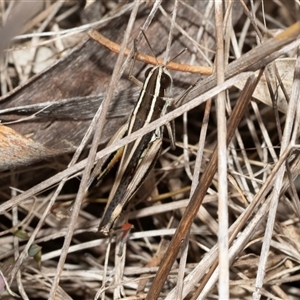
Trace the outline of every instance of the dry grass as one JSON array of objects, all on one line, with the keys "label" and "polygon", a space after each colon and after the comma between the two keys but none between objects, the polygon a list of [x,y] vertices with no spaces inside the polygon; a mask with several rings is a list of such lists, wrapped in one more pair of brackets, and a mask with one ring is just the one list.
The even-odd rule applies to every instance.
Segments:
[{"label": "dry grass", "polygon": [[[146,32],[154,50],[164,58],[174,3],[170,1],[162,3],[149,1],[138,6],[138,2],[90,1],[84,6],[81,1],[53,1],[39,1],[40,7],[29,19],[18,15],[11,1],[0,1],[0,12],[3,24],[10,24],[9,15],[16,25],[11,31],[7,26],[0,32],[5,42],[14,36],[14,42],[3,53],[1,60],[1,94],[0,111],[2,122],[16,133],[2,126],[0,145],[10,155],[1,166],[0,247],[1,272],[0,289],[2,299],[15,299],[14,292],[24,299],[145,299],[180,299],[299,299],[300,290],[299,163],[298,149],[299,91],[300,66],[296,51],[299,46],[299,1],[265,1],[264,6],[258,1],[234,1],[222,11],[221,3],[217,1],[179,1],[174,27],[171,57],[187,46],[188,50],[176,60],[191,65],[212,68],[217,60],[214,74],[210,77],[174,72],[174,96],[178,95],[191,84],[200,78],[182,106],[147,127],[99,151],[99,144],[110,137],[119,126],[114,118],[110,130],[102,131],[110,115],[126,115],[131,107],[126,101],[125,112],[120,113],[122,97],[114,91],[127,91],[136,98],[136,90],[129,85],[125,75],[119,83],[120,75],[129,65],[123,65],[122,46],[130,48],[141,27],[149,28]],[[117,230],[108,238],[100,234],[97,229],[115,176],[115,169],[99,184],[91,187],[87,196],[85,190],[94,162],[129,142],[176,117],[177,150],[170,151],[167,135],[162,153],[156,166],[118,221],[120,225],[128,219],[134,226],[126,243],[122,244],[122,232]],[[101,69],[95,55],[104,47],[88,41],[90,48],[82,46],[91,28],[96,28],[121,44],[121,52],[116,62],[112,58],[117,54],[105,54],[101,58],[107,68]],[[44,69],[58,61],[59,74],[69,71],[79,81],[66,86],[66,91],[60,90],[60,84],[69,78],[50,77],[44,80]],[[88,116],[81,120],[79,114],[91,106],[90,97],[97,95],[104,103],[99,110],[93,106]],[[96,50],[81,64],[75,60],[65,67],[64,61],[78,52],[81,58],[93,46]],[[40,96],[33,104],[27,90],[34,88],[35,82],[39,82]],[[54,97],[46,100],[41,92],[49,82],[58,88],[49,91]],[[25,166],[16,161],[14,150],[20,143]],[[49,111],[50,100],[77,105],[61,106]],[[95,84],[82,67],[92,63]],[[82,94],[71,94],[83,81]],[[120,105],[111,113],[110,99]],[[71,118],[57,117],[64,109]],[[150,52],[140,41],[141,52]],[[63,127],[53,127],[60,119]],[[3,41],[0,51],[8,46]],[[28,140],[24,136],[33,138],[36,144]],[[257,72],[265,67],[263,76]],[[7,143],[15,138],[7,150]],[[18,100],[17,93],[25,95]],[[144,23],[147,17],[151,25]]]}]

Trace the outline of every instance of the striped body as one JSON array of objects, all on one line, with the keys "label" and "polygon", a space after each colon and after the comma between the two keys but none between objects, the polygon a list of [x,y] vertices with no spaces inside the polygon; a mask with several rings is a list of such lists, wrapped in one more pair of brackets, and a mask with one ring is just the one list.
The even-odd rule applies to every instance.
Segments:
[{"label": "striped body", "polygon": [[[125,146],[124,148],[116,178],[109,196],[107,205],[99,227],[99,230],[105,234],[108,234],[114,222],[120,214],[124,207],[133,196],[143,182],[156,161],[160,151],[162,140],[163,128],[160,127],[155,130],[139,138],[135,141]],[[166,99],[168,89],[171,87],[172,79],[168,71],[166,71],[164,66],[158,66],[146,70],[146,78],[139,96],[138,101],[133,110],[128,121],[125,136],[141,128],[165,114],[169,105]]]}]

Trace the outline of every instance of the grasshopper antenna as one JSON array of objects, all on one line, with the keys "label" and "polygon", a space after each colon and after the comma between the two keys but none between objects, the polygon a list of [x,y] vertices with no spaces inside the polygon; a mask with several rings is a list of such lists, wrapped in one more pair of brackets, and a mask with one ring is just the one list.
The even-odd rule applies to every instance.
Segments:
[{"label": "grasshopper antenna", "polygon": [[[141,31],[151,51],[154,58],[155,58],[157,65],[159,64],[158,61],[158,60],[154,52],[146,35],[143,29],[141,29]],[[173,61],[187,50],[187,48],[182,49],[178,54],[177,54],[169,60],[164,64],[166,66],[171,62]]]},{"label": "grasshopper antenna", "polygon": [[143,29],[141,29],[141,31],[150,49],[154,58],[155,58],[157,65],[159,65],[157,58],[154,52],[148,39]]},{"label": "grasshopper antenna", "polygon": [[[168,41],[166,49],[166,53],[163,64],[165,66],[175,59],[184,52],[187,50],[185,49],[184,49],[179,53],[171,59],[168,59],[172,42],[172,35],[174,30],[176,17],[177,10],[178,4],[178,0],[175,1],[175,2],[173,11],[172,16],[170,28],[168,39]],[[156,61],[157,65],[159,65],[156,55],[155,55],[153,50],[147,37],[143,29],[141,29],[141,31],[152,53],[152,54]]]},{"label": "grasshopper antenna", "polygon": [[173,61],[187,50],[187,48],[185,48],[183,49],[171,59],[168,61],[167,60],[166,66],[171,62]]},{"label": "grasshopper antenna", "polygon": [[175,0],[174,7],[173,9],[171,22],[170,29],[169,33],[167,46],[166,50],[166,54],[164,60],[164,64],[166,67],[167,63],[171,60],[168,59],[172,42],[172,35],[174,30],[176,17],[178,5],[178,0]]}]

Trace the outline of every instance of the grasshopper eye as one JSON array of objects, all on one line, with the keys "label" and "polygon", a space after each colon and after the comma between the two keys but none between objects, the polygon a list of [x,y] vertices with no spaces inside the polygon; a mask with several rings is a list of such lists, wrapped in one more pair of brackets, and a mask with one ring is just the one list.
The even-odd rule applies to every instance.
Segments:
[{"label": "grasshopper eye", "polygon": [[168,74],[164,73],[162,73],[161,80],[160,82],[162,87],[165,89],[168,89],[166,88],[170,87],[172,79],[171,81],[171,78]]},{"label": "grasshopper eye", "polygon": [[150,72],[153,68],[152,67],[148,67],[150,68],[146,69],[145,74],[145,78],[147,78]]}]

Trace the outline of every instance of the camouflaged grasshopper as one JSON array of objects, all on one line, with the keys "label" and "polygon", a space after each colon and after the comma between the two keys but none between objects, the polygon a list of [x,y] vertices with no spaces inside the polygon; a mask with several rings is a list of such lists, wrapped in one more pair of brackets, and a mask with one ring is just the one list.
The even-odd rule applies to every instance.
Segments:
[{"label": "camouflaged grasshopper", "polygon": [[[163,126],[145,135],[117,150],[106,168],[102,170],[98,178],[99,181],[110,169],[115,162],[120,160],[120,162],[115,181],[112,187],[104,213],[99,226],[99,230],[106,235],[109,233],[111,228],[125,206],[134,195],[144,181],[155,164],[160,153],[163,135]],[[132,77],[130,79],[142,86],[137,102],[128,120],[118,131],[110,141],[109,144],[143,127],[166,114],[172,105],[172,101],[168,97],[172,84],[172,77],[166,68],[167,64],[161,65],[157,63],[157,65],[146,70],[144,84]],[[171,141],[172,148],[175,148],[174,132],[174,125],[170,123],[166,125]],[[90,183],[99,173],[99,168],[96,166],[91,176]],[[145,35],[147,43],[149,43]]]}]

